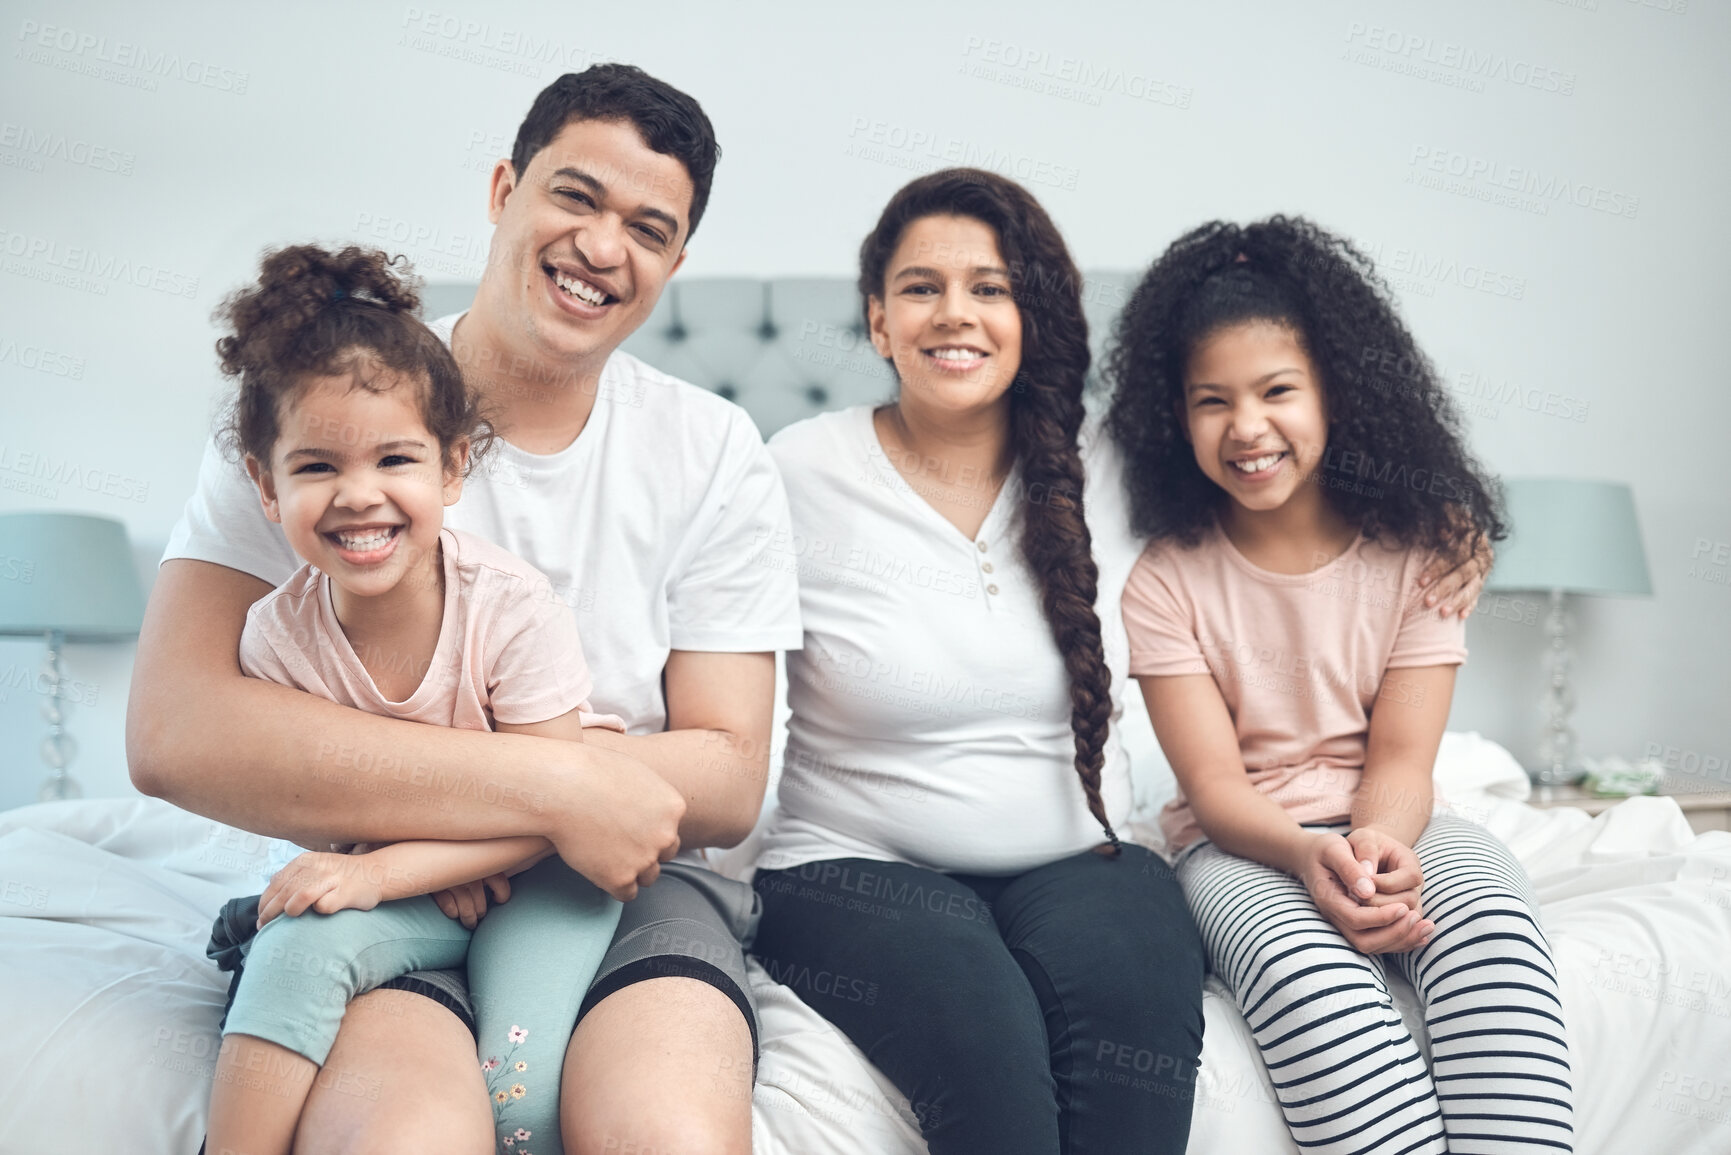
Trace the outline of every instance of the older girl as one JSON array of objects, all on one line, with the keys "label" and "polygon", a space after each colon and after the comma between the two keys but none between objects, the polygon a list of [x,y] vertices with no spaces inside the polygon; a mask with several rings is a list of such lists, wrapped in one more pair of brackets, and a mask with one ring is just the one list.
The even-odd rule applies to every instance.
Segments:
[{"label": "older girl", "polygon": [[[1161,820],[1213,971],[1231,988],[1258,1044],[1295,1142],[1316,1155],[1567,1151],[1572,1148],[1570,1064],[1556,974],[1527,877],[1506,847],[1476,823],[1432,811],[1431,775],[1464,645],[1464,624],[1428,611],[1419,578],[1432,557],[1502,533],[1493,485],[1467,454],[1445,395],[1365,258],[1308,221],[1277,217],[1245,227],[1214,222],[1178,239],[1150,270],[1119,321],[1111,431],[1124,448],[1137,527],[1153,538],[1122,596],[1134,672],[1182,791]],[[1412,983],[1429,1029],[1429,1062],[1391,1002],[1388,967]],[[1382,374],[1385,363],[1410,368],[1398,378]]]}]

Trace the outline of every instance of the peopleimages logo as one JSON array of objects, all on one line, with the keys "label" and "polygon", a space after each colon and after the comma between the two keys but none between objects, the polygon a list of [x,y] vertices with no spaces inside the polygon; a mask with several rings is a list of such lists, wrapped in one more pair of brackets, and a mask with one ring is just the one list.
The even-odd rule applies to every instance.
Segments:
[{"label": "peopleimages logo", "polygon": [[1498,52],[1480,50],[1454,42],[1357,21],[1349,22],[1346,38],[1348,44],[1393,58],[1444,70],[1478,83],[1481,91],[1483,81],[1498,81],[1560,95],[1572,95],[1576,85],[1575,73]]},{"label": "peopleimages logo", "polygon": [[139,287],[191,299],[197,296],[200,279],[157,265],[137,261],[85,246],[62,245],[57,239],[14,232],[0,225],[0,256],[20,259],[4,265],[5,272],[49,281],[53,270],[68,274],[80,282],[70,287],[106,294],[108,282],[123,282]]},{"label": "peopleimages logo", "polygon": [[193,85],[244,96],[251,74],[168,51],[154,51],[144,46],[66,27],[23,19],[16,39],[24,44],[18,55],[32,62],[107,79],[121,79],[112,74],[115,68],[134,72],[133,86],[154,91],[156,79],[177,79]]},{"label": "peopleimages logo", "polygon": [[61,486],[93,494],[99,493],[122,500],[144,503],[148,498],[150,483],[102,469],[84,466],[67,458],[57,458],[50,454],[28,451],[0,442],[0,488],[55,499]]},{"label": "peopleimages logo", "polygon": [[1415,145],[1409,157],[1408,182],[1487,200],[1506,198],[1511,206],[1546,216],[1552,203],[1563,203],[1633,220],[1639,208],[1639,198],[1594,183],[1575,180],[1530,166],[1512,166],[1490,158],[1424,145]]},{"label": "peopleimages logo", "polygon": [[1527,286],[1527,277],[1472,261],[1466,261],[1405,246],[1386,248],[1378,241],[1359,242],[1366,252],[1384,271],[1396,288],[1409,288],[1423,296],[1435,296],[1435,284],[1451,284],[1464,289],[1517,301],[1523,299]]},{"label": "peopleimages logo", "polygon": [[397,44],[420,52],[533,78],[542,76],[541,64],[550,64],[564,72],[576,72],[618,57],[527,30],[411,6],[405,8]]},{"label": "peopleimages logo", "polygon": [[0,672],[0,702],[6,702],[13,691],[21,691],[58,699],[86,707],[97,706],[100,686],[77,679],[63,678],[56,684],[46,671],[29,669],[16,664]]},{"label": "peopleimages logo", "polygon": [[0,148],[17,151],[34,160],[54,160],[124,176],[132,175],[136,159],[134,154],[61,133],[42,131],[8,121],[0,124]]},{"label": "peopleimages logo", "polygon": [[0,336],[0,365],[13,365],[58,377],[81,380],[84,375],[86,363],[84,358],[47,348],[41,345]]},{"label": "peopleimages logo", "polygon": [[1077,187],[1079,168],[1024,154],[1015,150],[960,139],[931,128],[913,127],[857,115],[852,120],[844,155],[927,172],[946,167],[965,166],[988,170],[1019,181],[1071,190]]},{"label": "peopleimages logo", "polygon": [[964,43],[962,73],[975,77],[1096,106],[1102,102],[1102,93],[1121,95],[1132,99],[1180,109],[1190,108],[1195,90],[1146,72],[1050,52],[1002,40],[969,35]]}]

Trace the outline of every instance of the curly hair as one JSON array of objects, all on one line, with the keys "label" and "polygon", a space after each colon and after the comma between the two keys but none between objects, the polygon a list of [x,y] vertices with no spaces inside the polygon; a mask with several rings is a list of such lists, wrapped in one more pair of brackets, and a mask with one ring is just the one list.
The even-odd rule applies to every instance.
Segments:
[{"label": "curly hair", "polygon": [[1069,682],[1076,769],[1090,810],[1116,852],[1120,842],[1106,815],[1099,788],[1111,713],[1110,674],[1105,663],[1100,622],[1095,610],[1098,579],[1083,503],[1084,472],[1076,441],[1084,414],[1082,396],[1090,355],[1081,303],[1081,279],[1055,225],[1035,199],[1018,184],[988,171],[956,167],[917,178],[896,193],[861,246],[858,287],[868,328],[871,298],[884,298],[888,265],[908,226],[931,215],[974,218],[995,232],[1022,325],[1022,361],[1010,391],[1010,447],[1028,496],[1022,507],[1021,552],[1040,584],[1043,609],[1064,663]]},{"label": "curly hair", "polygon": [[1212,221],[1178,238],[1150,268],[1117,320],[1106,375],[1113,392],[1107,427],[1125,455],[1134,529],[1144,535],[1194,546],[1228,497],[1200,470],[1186,435],[1184,376],[1190,356],[1203,340],[1230,326],[1261,320],[1292,331],[1320,374],[1328,421],[1326,450],[1309,481],[1320,486],[1333,509],[1371,538],[1393,545],[1427,548],[1453,560],[1470,556],[1482,538],[1506,537],[1498,486],[1466,450],[1457,413],[1431,364],[1397,314],[1388,289],[1370,260],[1345,240],[1304,219],[1276,215],[1246,226]]},{"label": "curly hair", "polygon": [[[479,461],[494,437],[450,350],[417,316],[421,304],[406,259],[352,245],[334,253],[314,245],[296,245],[266,252],[257,282],[227,297],[214,314],[231,331],[215,343],[224,375],[238,379],[239,387],[226,412],[220,438],[230,451],[268,462],[281,429],[282,412],[312,378],[349,374],[355,387],[379,394],[394,387],[399,376],[416,382],[421,419],[438,442],[447,469],[453,465],[456,443],[470,441],[469,469]],[[380,380],[381,370],[395,375]]]}]

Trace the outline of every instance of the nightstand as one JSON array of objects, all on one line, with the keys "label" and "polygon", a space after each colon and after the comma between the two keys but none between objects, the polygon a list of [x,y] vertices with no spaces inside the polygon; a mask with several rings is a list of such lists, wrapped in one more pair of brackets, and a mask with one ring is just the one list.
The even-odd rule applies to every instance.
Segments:
[{"label": "nightstand", "polygon": [[[1713,830],[1731,830],[1731,787],[1724,783],[1685,776],[1667,775],[1660,785],[1658,794],[1674,798],[1692,827],[1698,834]],[[1534,785],[1528,804],[1540,808],[1571,806],[1596,815],[1624,800],[1623,796],[1606,797],[1591,793],[1581,785],[1554,786]]]}]

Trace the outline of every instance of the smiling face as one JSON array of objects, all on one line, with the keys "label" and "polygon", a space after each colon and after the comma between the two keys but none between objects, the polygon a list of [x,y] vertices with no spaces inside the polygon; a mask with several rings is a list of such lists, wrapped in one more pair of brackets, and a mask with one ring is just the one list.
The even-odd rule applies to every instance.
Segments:
[{"label": "smiling face", "polygon": [[456,445],[449,466],[418,410],[415,384],[401,381],[379,393],[353,387],[347,375],[310,379],[282,409],[279,433],[268,464],[249,457],[246,465],[257,486],[267,517],[281,524],[292,548],[354,597],[376,597],[396,590],[405,577],[432,574],[444,508],[458,500],[468,444]]},{"label": "smiling face", "polygon": [[993,229],[973,217],[933,216],[917,219],[906,228],[886,268],[883,296],[872,296],[868,303],[871,339],[879,355],[892,359],[901,383],[901,405],[960,413],[992,407],[1003,399],[1021,364],[1022,321],[1011,292],[1011,281]]},{"label": "smiling face", "polygon": [[1304,483],[1315,472],[1326,447],[1328,427],[1322,381],[1293,329],[1273,322],[1253,321],[1221,328],[1199,342],[1188,359],[1184,381],[1184,419],[1197,464],[1234,501],[1234,511],[1269,512],[1323,500],[1320,488]]},{"label": "smiling face", "polygon": [[577,120],[569,123],[517,174],[508,160],[494,166],[488,215],[496,228],[476,305],[496,318],[494,328],[533,357],[554,364],[598,365],[650,315],[667,280],[683,261],[693,183],[679,159],[650,150],[630,121]]}]

